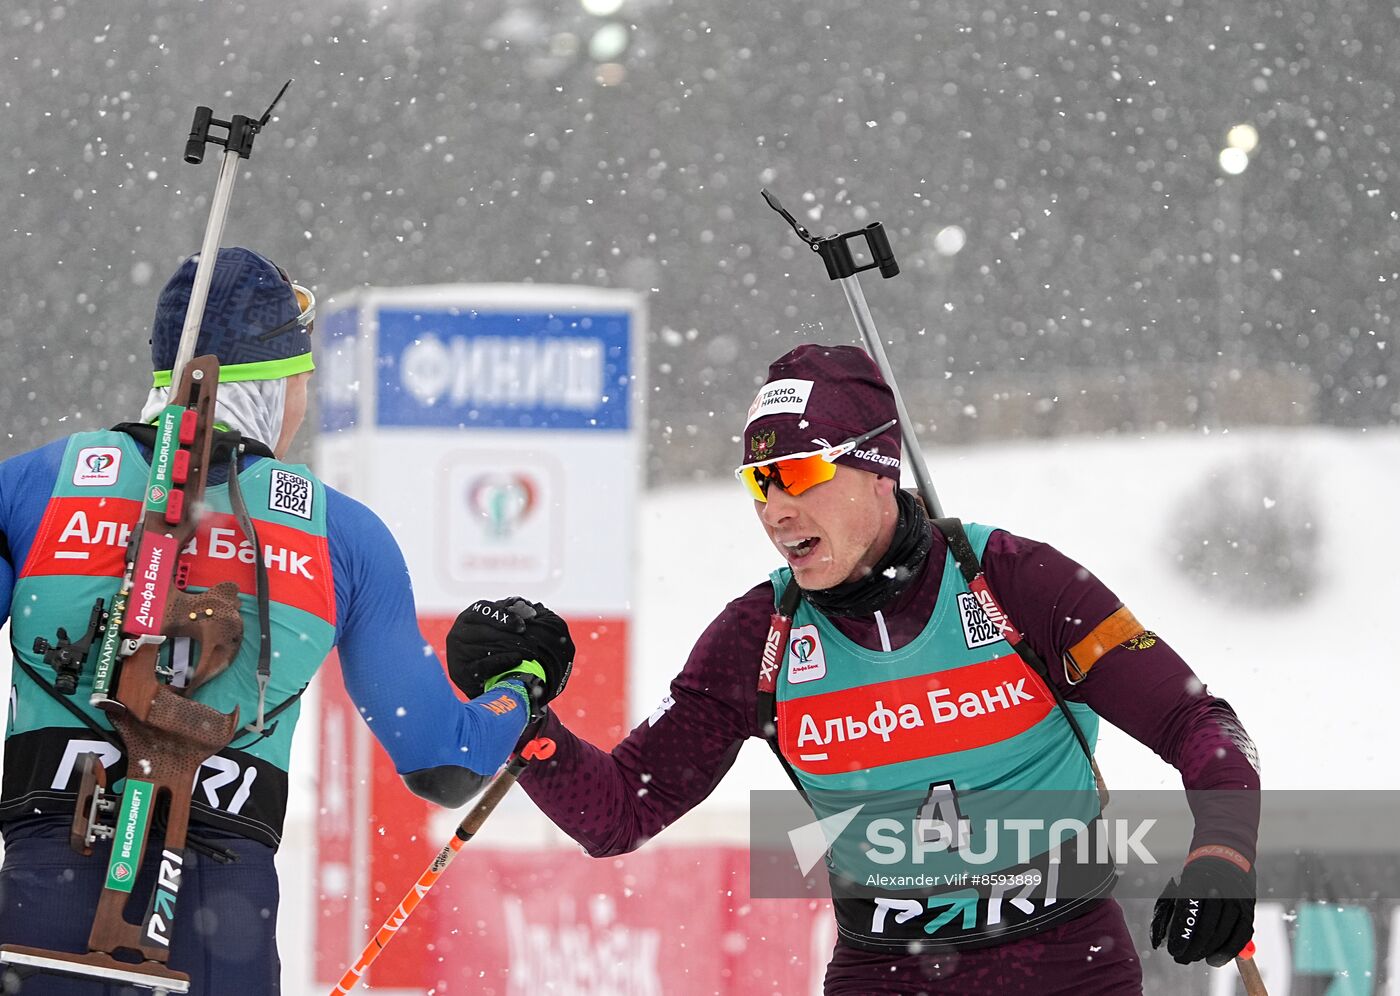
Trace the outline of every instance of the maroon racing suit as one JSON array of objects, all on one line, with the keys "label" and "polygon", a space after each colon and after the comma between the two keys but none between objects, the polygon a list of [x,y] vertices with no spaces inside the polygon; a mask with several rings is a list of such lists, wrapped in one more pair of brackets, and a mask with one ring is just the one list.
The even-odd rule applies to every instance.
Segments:
[{"label": "maroon racing suit", "polygon": [[[1259,783],[1251,742],[1229,704],[1210,695],[1183,660],[1155,633],[1109,645],[1073,685],[1065,675],[1064,658],[1123,608],[1116,596],[1089,572],[1048,545],[995,530],[982,557],[987,583],[1068,700],[1079,702],[1147,746],[1179,771],[1192,800],[1195,828],[1190,847],[1224,845],[1254,861],[1259,813],[1198,803],[1197,790],[1257,791]],[[553,759],[528,767],[520,782],[539,807],[595,858],[632,851],[707,797],[730,767],[745,738],[762,736],[756,717],[757,675],[774,606],[774,587],[768,580],[728,604],[702,635],[670,689],[669,702],[608,753],[580,740],[552,716],[542,733],[558,743]],[[1109,898],[1089,905],[1082,915],[1027,937],[973,950],[939,950],[919,954],[871,953],[838,939],[826,979],[826,993],[1087,994],[1141,993],[1141,968],[1117,902]],[[892,648],[905,646],[926,628],[937,599],[946,559],[946,541],[934,529],[933,544],[916,580],[877,615],[831,618],[842,634],[866,649],[881,650],[880,623]]]}]

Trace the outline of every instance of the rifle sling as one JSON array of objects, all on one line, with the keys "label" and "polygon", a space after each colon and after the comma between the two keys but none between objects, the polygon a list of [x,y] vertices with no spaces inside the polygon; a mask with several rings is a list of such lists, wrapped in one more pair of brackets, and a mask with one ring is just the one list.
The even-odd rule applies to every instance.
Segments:
[{"label": "rifle sling", "polygon": [[[1059,688],[1051,679],[1048,669],[1039,656],[1019,632],[1017,639],[1010,641],[1013,648],[1024,663],[1041,678],[1067,722],[1087,759],[1093,764],[1093,753],[1081,728]],[[986,583],[979,559],[971,545],[959,519],[951,517],[932,519],[933,524],[944,536],[963,577],[970,587],[979,576]],[[1004,614],[1007,610],[997,602]]]},{"label": "rifle sling", "polygon": [[[801,796],[807,801],[806,791],[792,766],[780,749],[776,729],[776,676],[773,681],[774,689],[759,688],[756,697],[758,727],[768,745],[781,764],[787,776]],[[788,584],[778,607],[773,627],[779,631],[781,649],[778,654],[776,666],[781,667],[786,657],[786,650],[792,622],[802,598],[802,592],[794,577]]]}]

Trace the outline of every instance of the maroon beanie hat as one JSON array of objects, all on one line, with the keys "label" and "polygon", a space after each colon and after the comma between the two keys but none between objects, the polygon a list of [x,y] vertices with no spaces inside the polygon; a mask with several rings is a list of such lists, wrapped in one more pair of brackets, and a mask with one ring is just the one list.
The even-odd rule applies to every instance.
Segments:
[{"label": "maroon beanie hat", "polygon": [[[743,434],[743,464],[760,463],[782,457],[820,450],[866,433],[898,417],[893,393],[869,354],[855,346],[805,344],[783,355],[769,367],[767,379],[750,407]],[[839,458],[835,462],[899,481],[901,462],[900,429],[897,423],[879,435]]]}]

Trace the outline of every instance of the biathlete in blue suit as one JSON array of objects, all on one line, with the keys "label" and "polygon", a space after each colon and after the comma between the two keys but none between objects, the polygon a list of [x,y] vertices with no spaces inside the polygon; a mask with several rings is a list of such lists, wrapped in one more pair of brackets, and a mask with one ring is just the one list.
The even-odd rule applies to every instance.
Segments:
[{"label": "biathlete in blue suit", "polygon": [[[221,363],[214,448],[200,526],[180,559],[190,589],[230,580],[237,583],[245,638],[231,666],[212,680],[200,681],[198,653],[174,639],[166,661],[194,698],[226,713],[237,705],[243,725],[230,745],[199,768],[169,965],[191,975],[191,992],[207,996],[280,993],[276,931],[278,884],[273,862],[286,812],[291,741],[301,694],[331,650],[337,651],[347,692],[411,791],[444,807],[462,806],[501,765],[523,732],[534,698],[552,697],[566,682],[572,647],[503,681],[473,702],[460,702],[418,626],[409,576],[400,549],[385,524],[370,509],[322,484],[306,467],[282,462],[306,411],[315,300],[272,262],[244,248],[219,252],[195,355],[215,355]],[[151,341],[155,383],[140,420],[103,431],[79,433],[0,463],[0,602],[9,617],[13,660],[0,806],[5,852],[0,877],[0,942],[84,953],[107,868],[108,847],[100,842],[86,859],[68,847],[82,753],[101,755],[111,785],[126,776],[128,759],[105,713],[89,706],[93,667],[80,674],[75,694],[64,695],[35,640],[83,632],[96,599],[112,599],[122,573],[126,541],[139,516],[150,471],[152,420],[169,401],[171,372],[197,266],[195,256],[183,262],[160,295]],[[98,982],[35,976],[22,982],[24,994],[84,995],[130,991]],[[254,545],[261,548],[265,578],[255,570]],[[145,860],[141,874],[154,875],[160,861]],[[229,443],[240,435],[244,450],[238,458]],[[271,672],[259,682],[260,657]]]}]

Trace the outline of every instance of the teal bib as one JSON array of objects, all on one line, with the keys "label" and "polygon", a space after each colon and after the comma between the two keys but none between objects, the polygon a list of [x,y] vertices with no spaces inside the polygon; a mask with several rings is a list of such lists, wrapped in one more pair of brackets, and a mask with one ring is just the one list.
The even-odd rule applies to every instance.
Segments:
[{"label": "teal bib", "polygon": [[[15,585],[11,614],[11,643],[15,658],[38,676],[39,684],[19,665],[13,671],[0,821],[39,812],[71,813],[77,787],[76,760],[84,751],[102,754],[110,779],[125,776],[125,759],[105,714],[88,704],[92,680],[91,658],[80,677],[76,694],[62,697],[52,690],[54,672],[34,649],[36,637],[54,642],[60,626],[76,641],[97,598],[109,603],[119,584],[130,530],[138,520],[151,467],[138,445],[125,432],[101,431],[72,436],[40,526]],[[292,702],[261,735],[240,729],[229,748],[206,761],[196,780],[193,817],[277,845],[284,816],[290,747],[299,709],[296,700],[335,643],[335,594],[326,534],[324,486],[305,468],[263,458],[241,472],[237,480],[267,568],[272,664],[267,706]],[[180,556],[185,587],[195,592],[229,580],[238,583],[245,639],[227,671],[197,689],[192,697],[224,713],[238,707],[241,725],[254,722],[258,706],[257,667],[259,638],[254,553],[232,512],[227,483],[207,488],[199,528]],[[182,684],[182,672],[198,672],[198,649],[181,640],[168,642],[161,655]]]},{"label": "teal bib", "polygon": [[[840,931],[851,942],[875,950],[898,950],[915,941],[971,947],[1042,929],[1050,919],[1062,919],[1087,891],[1095,898],[1112,885],[1112,863],[1093,859],[1063,881],[1075,900],[1059,889],[1061,868],[1049,868],[1053,847],[1092,838],[1099,809],[1093,770],[1050,690],[991,624],[948,553],[934,611],[922,632],[906,646],[886,651],[869,650],[847,639],[826,617],[804,601],[796,613],[776,688],[777,740],[819,819],[858,810],[830,848],[828,862]],[[1097,738],[1098,718],[1086,705],[1068,704],[1091,746]],[[980,559],[993,528],[966,523],[967,536]],[[771,575],[778,602],[792,578],[786,568]]]}]

